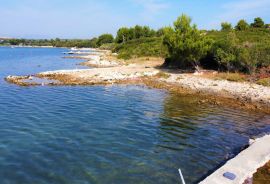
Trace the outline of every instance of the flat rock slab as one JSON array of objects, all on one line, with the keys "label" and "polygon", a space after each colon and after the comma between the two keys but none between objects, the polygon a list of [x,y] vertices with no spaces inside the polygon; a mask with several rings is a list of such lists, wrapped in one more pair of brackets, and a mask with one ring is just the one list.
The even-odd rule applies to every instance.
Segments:
[{"label": "flat rock slab", "polygon": [[[219,169],[199,184],[243,184],[247,178],[252,178],[253,174],[256,173],[257,169],[265,165],[270,159],[270,135],[269,135],[264,136],[264,137],[256,139],[247,149],[243,151],[237,156],[231,160],[227,162],[224,166]],[[229,176],[230,177],[225,177],[225,176]]]}]

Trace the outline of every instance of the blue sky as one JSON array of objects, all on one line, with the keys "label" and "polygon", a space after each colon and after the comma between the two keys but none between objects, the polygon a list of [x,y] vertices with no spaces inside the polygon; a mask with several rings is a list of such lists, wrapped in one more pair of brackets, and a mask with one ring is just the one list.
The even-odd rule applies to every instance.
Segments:
[{"label": "blue sky", "polygon": [[199,28],[208,29],[218,29],[221,21],[228,21],[235,24],[238,20],[243,18],[250,22],[252,21],[254,17],[261,16],[266,22],[270,23],[270,0],[116,0],[30,0],[0,0],[0,37],[38,38],[89,38],[104,33],[111,33],[115,34],[118,28],[124,26],[133,26],[137,24],[149,26],[156,29],[160,27],[170,25],[180,14],[185,13],[192,17],[193,22],[197,24]]}]

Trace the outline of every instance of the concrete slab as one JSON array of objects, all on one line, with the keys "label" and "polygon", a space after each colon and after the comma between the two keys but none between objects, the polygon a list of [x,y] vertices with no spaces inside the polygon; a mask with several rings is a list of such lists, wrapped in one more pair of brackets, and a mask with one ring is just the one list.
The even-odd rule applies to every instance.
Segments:
[{"label": "concrete slab", "polygon": [[[229,161],[222,167],[215,172],[199,184],[243,184],[246,179],[253,176],[254,173],[256,173],[257,169],[264,166],[270,159],[270,135],[266,135],[266,136],[257,139],[253,141],[252,142],[250,146],[234,158]],[[236,175],[235,179],[231,180],[233,177],[230,179],[223,177],[227,175],[231,176],[231,174]]]}]

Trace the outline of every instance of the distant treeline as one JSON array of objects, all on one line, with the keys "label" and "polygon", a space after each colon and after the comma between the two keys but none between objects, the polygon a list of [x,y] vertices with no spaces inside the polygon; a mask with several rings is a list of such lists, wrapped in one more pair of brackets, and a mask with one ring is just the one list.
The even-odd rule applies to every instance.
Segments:
[{"label": "distant treeline", "polygon": [[27,46],[44,46],[63,47],[80,47],[78,48],[87,47],[97,47],[96,43],[97,41],[97,39],[95,38],[90,40],[84,39],[61,39],[57,38],[55,39],[9,39],[1,40],[0,38],[0,44],[3,45],[13,45],[18,46],[16,45]]},{"label": "distant treeline", "polygon": [[153,37],[162,36],[162,29],[156,31],[152,29],[151,29],[147,26],[141,26],[137,25],[137,26],[130,28],[120,28],[118,31],[116,38],[111,34],[103,34],[98,37],[99,38],[85,39],[58,39],[60,38],[52,39],[9,39],[1,40],[0,38],[0,44],[3,45],[11,45],[32,46],[44,46],[65,47],[76,47],[80,48],[85,47],[89,47],[96,48],[101,46],[105,44],[114,43],[123,43],[131,40],[143,38],[149,37],[147,38]]},{"label": "distant treeline", "polygon": [[249,24],[248,24],[246,20],[243,19],[239,21],[235,27],[233,28],[232,24],[228,22],[225,22],[221,23],[221,31],[230,31],[234,29],[238,31],[245,31],[249,29],[253,29],[262,28],[262,29],[267,28],[269,29],[270,28],[270,24],[265,24],[265,23],[262,18],[258,17],[256,18],[255,18],[253,23]]}]

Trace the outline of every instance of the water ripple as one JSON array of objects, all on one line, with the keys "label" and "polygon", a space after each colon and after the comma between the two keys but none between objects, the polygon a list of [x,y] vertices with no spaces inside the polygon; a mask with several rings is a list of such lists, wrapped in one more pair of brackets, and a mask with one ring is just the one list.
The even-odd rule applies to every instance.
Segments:
[{"label": "water ripple", "polygon": [[[148,183],[179,183],[177,169],[181,167],[188,183],[195,183],[207,173],[238,152],[248,143],[249,137],[270,131],[269,115],[207,105],[197,106],[194,102],[195,98],[169,94],[161,90],[150,89],[140,86],[134,86],[126,87],[122,86],[106,87],[99,86],[91,87],[43,87],[23,88],[0,81],[0,123],[1,127],[0,136],[0,173],[1,183],[23,184],[28,183],[56,184],[61,183]],[[40,70],[47,70],[69,68],[76,63],[69,60],[62,61],[60,56],[61,50],[17,50],[18,54],[12,57],[0,54],[0,78],[12,73],[24,74],[29,72],[29,68],[34,68],[32,72]],[[42,65],[40,68],[34,67],[38,64]],[[25,58],[22,62],[22,54]],[[54,63],[59,60],[59,64]]]}]

